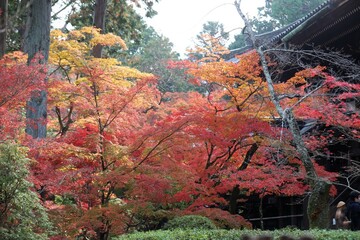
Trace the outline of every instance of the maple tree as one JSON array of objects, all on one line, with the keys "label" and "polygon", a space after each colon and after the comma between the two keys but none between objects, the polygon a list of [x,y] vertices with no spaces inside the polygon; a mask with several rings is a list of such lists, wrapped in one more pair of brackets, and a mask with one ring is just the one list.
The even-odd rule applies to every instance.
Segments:
[{"label": "maple tree", "polygon": [[[192,177],[187,179],[192,181],[179,185],[184,187],[173,196],[186,204],[189,210],[195,211],[200,208],[217,207],[228,203],[221,197],[233,190],[234,195],[238,186],[249,193],[256,193],[262,196],[269,194],[290,195],[303,195],[308,188],[305,171],[291,143],[291,136],[286,128],[272,126],[271,120],[276,119],[276,109],[269,99],[269,93],[261,76],[262,72],[259,63],[259,56],[253,52],[239,57],[242,60],[237,63],[220,61],[216,62],[209,62],[209,60],[218,58],[206,58],[206,63],[201,65],[184,62],[186,66],[191,68],[190,72],[204,81],[218,87],[213,87],[206,97],[192,94],[188,94],[176,99],[175,95],[171,94],[171,101],[163,104],[173,104],[171,118],[167,118],[166,122],[179,121],[189,121],[181,131],[185,134],[178,133],[172,137],[182,137],[175,142],[185,142],[181,149],[175,152],[182,153],[178,156],[172,156],[170,149],[175,149],[173,145],[168,146],[161,157],[162,160],[169,159],[178,159],[190,167],[185,171]],[[323,167],[315,164],[316,173],[328,180],[334,180],[336,175],[324,171]],[[296,81],[290,81],[285,85],[278,84],[277,88],[280,92],[290,88],[296,89]],[[299,73],[298,77],[302,74],[306,77],[306,72]],[[240,196],[234,196],[235,202]],[[196,116],[190,114],[196,111]],[[190,138],[184,141],[185,136]],[[256,172],[257,178],[253,179]],[[270,184],[264,186],[265,182]],[[239,124],[244,128],[239,128]]]},{"label": "maple tree", "polygon": [[[156,164],[167,164],[160,169],[172,169],[173,164],[186,167],[179,173],[172,172],[171,179],[176,179],[178,188],[173,197],[177,202],[181,202],[191,211],[197,211],[207,206],[211,206],[215,207],[226,203],[219,194],[227,191],[226,184],[217,187],[220,180],[221,171],[227,168],[237,168],[234,164],[237,153],[242,147],[244,152],[249,144],[246,139],[237,141],[235,140],[241,133],[236,131],[232,134],[231,125],[226,129],[230,132],[222,133],[221,126],[225,123],[233,122],[236,125],[237,116],[231,116],[234,112],[229,113],[230,116],[216,116],[214,109],[208,102],[207,98],[196,93],[180,94],[176,99],[174,94],[171,94],[172,101],[163,103],[172,107],[171,116],[165,118],[160,125],[162,130],[167,129],[168,124],[175,125],[174,122],[182,126],[179,131],[171,135],[171,141],[167,141],[163,143],[161,148],[166,148],[156,155]],[[180,176],[185,174],[189,177],[184,178]],[[238,131],[247,131],[242,128]],[[181,175],[175,178],[174,174]],[[175,146],[172,142],[179,143]],[[242,220],[244,226],[247,224]],[[197,112],[196,117],[193,112]],[[228,187],[235,186],[230,184]],[[135,195],[139,196],[138,191]],[[158,142],[153,140],[150,142]]]},{"label": "maple tree", "polygon": [[[216,166],[217,163],[224,168],[220,176],[227,176],[224,185],[220,184],[221,187],[226,186],[225,192],[238,185],[250,192],[259,193],[260,195],[273,194],[291,195],[292,194],[303,194],[307,187],[297,180],[304,179],[303,170],[299,169],[299,163],[297,159],[293,157],[288,149],[287,152],[277,153],[280,149],[292,148],[290,145],[286,146],[284,139],[281,142],[275,139],[281,137],[274,132],[282,132],[284,138],[287,130],[283,129],[276,130],[276,127],[270,125],[269,118],[265,117],[274,115],[274,108],[267,98],[267,92],[262,85],[263,81],[259,75],[257,78],[261,87],[257,87],[255,75],[250,77],[246,73],[246,64],[257,66],[258,61],[247,61],[245,55],[238,64],[227,62],[208,63],[209,66],[201,65],[205,72],[198,71],[193,73],[209,73],[206,75],[199,75],[208,81],[213,81],[221,86],[221,93],[220,97],[228,93],[230,101],[226,101],[226,105],[221,108],[218,102],[214,103],[210,93],[209,101],[213,103],[215,112],[224,114],[225,110],[233,115],[238,114],[238,118],[232,117],[223,121],[215,120],[221,127],[217,132],[224,131],[224,126],[227,126],[233,135],[227,141],[227,150],[220,154],[212,151],[217,147],[215,135],[210,138],[208,145],[208,159],[206,167]],[[231,162],[233,169],[221,162],[221,155],[227,161],[234,157],[231,151],[241,147],[243,143],[247,147],[241,155],[246,159],[239,159],[241,162],[234,166],[234,162]],[[231,123],[241,124],[243,132],[237,132],[238,126],[231,126]],[[286,192],[290,189],[286,184],[292,184],[292,192]],[[250,73],[256,73],[253,68],[248,68]],[[285,162],[290,162],[292,167],[284,165]],[[243,70],[242,75],[239,75],[239,69]],[[228,74],[232,70],[236,69],[233,74]],[[252,178],[256,170],[256,179]],[[276,179],[280,181],[275,181],[271,184],[271,180]],[[206,129],[211,125],[207,122]],[[225,140],[224,135],[219,138]],[[282,180],[280,176],[285,176]],[[259,70],[258,75],[262,74]],[[252,53],[254,58],[256,54]],[[236,67],[233,65],[242,65]],[[245,81],[241,82],[243,77]]]},{"label": "maple tree", "polygon": [[[150,74],[142,73],[138,70],[123,66],[115,59],[104,59],[93,57],[90,53],[92,48],[97,44],[126,46],[121,38],[111,34],[100,34],[100,30],[90,27],[85,28],[64,34],[59,31],[53,31],[50,58],[50,62],[57,66],[49,79],[49,105],[52,110],[49,115],[49,132],[56,138],[47,140],[47,144],[33,148],[32,154],[36,156],[38,163],[33,169],[37,178],[37,187],[46,193],[62,196],[70,195],[83,212],[82,219],[89,217],[99,219],[96,225],[91,229],[101,239],[107,239],[110,231],[112,215],[105,214],[114,206],[109,201],[115,196],[114,191],[123,187],[131,175],[133,162],[129,160],[128,146],[135,137],[137,132],[145,127],[141,115],[145,116],[148,109],[157,104],[158,91],[155,85],[155,78]],[[99,205],[103,206],[100,212],[95,210]],[[68,227],[78,228],[77,224]],[[48,173],[52,175],[51,179],[48,178]],[[77,222],[87,222],[78,220]]]},{"label": "maple tree", "polygon": [[[257,54],[251,53],[240,56],[241,61],[234,63],[221,61],[215,62],[207,62],[201,65],[186,63],[193,75],[216,86],[205,96],[196,93],[180,94],[168,94],[170,101],[162,103],[164,110],[151,111],[153,127],[135,143],[132,157],[140,161],[133,167],[140,175],[134,180],[133,188],[128,189],[127,195],[131,201],[149,203],[159,211],[167,204],[172,203],[170,208],[185,208],[191,212],[209,211],[229,204],[224,196],[230,192],[235,195],[237,188],[264,196],[268,194],[291,195],[302,195],[308,190],[307,179],[304,168],[291,142],[292,137],[286,128],[277,127],[271,124],[271,120],[277,117],[276,109],[269,99],[269,93],[261,76],[262,72]],[[309,85],[305,85],[300,89],[296,86],[309,77],[328,76],[320,69],[314,68],[301,72],[285,84],[279,84],[275,86],[279,94],[292,89],[296,92],[303,93]],[[314,163],[316,174],[330,181],[334,180],[336,175],[324,171],[323,167]],[[171,195],[159,195],[159,189]],[[296,100],[284,98],[291,105]],[[161,169],[161,175],[156,174],[157,169]],[[171,181],[162,177],[169,176]],[[144,188],[148,194],[144,195]],[[179,166],[182,170],[179,175]],[[171,170],[165,173],[164,169]]]}]

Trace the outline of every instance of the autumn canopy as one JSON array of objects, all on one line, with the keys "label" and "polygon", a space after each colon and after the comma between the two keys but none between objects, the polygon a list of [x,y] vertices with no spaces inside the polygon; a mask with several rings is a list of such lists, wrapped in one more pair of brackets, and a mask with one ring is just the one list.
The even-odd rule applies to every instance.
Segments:
[{"label": "autumn canopy", "polygon": [[[10,160],[25,169],[21,177],[11,175],[22,187],[21,193],[28,196],[38,195],[39,201],[27,203],[36,205],[33,212],[39,216],[47,215],[39,227],[30,226],[35,235],[46,238],[47,233],[55,239],[73,239],[80,236],[89,239],[104,239],[129,232],[158,229],[172,217],[187,215],[201,215],[209,218],[220,228],[252,228],[252,223],[241,213],[245,203],[253,196],[263,199],[269,196],[304,197],[315,189],[315,183],[324,182],[328,185],[327,196],[335,196],[337,192],[334,184],[340,175],[325,168],[324,157],[335,154],[330,146],[337,140],[360,139],[360,112],[349,113],[349,102],[360,97],[360,84],[355,81],[345,81],[328,66],[319,64],[293,67],[289,77],[281,76],[284,67],[275,56],[253,49],[238,55],[231,62],[226,58],[228,51],[215,37],[204,35],[209,47],[198,47],[190,52],[188,60],[178,61],[173,59],[166,62],[166,70],[181,76],[185,91],[164,90],[164,80],[157,74],[138,70],[122,57],[117,57],[132,48],[123,38],[94,27],[82,27],[68,32],[53,30],[49,36],[49,55],[46,63],[41,53],[28,60],[28,54],[13,50],[0,58],[0,87],[2,91],[0,98],[0,165],[6,167]],[[17,185],[7,187],[1,179],[0,196],[0,230],[20,228],[25,221],[17,218],[16,196],[6,201],[2,198]],[[39,99],[46,92],[46,113],[39,118],[29,119],[29,111],[35,111],[28,99]],[[46,136],[37,138],[29,134],[29,128],[37,129],[38,124],[46,127]],[[299,143],[305,148],[314,171],[312,176],[304,159]],[[292,115],[302,138],[295,135],[288,117]],[[268,71],[283,77],[275,78],[270,89],[267,77]],[[303,127],[309,122],[316,123],[313,129],[305,131]],[[102,56],[96,56],[94,48],[102,46]],[[316,208],[309,216],[316,218]],[[15,230],[3,231],[10,235]],[[22,177],[27,182],[19,182]]]}]

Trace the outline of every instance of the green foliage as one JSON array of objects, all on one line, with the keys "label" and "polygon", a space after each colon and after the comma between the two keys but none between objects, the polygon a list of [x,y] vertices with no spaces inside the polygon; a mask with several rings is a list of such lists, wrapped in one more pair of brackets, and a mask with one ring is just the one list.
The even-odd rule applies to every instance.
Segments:
[{"label": "green foliage", "polygon": [[172,51],[173,45],[169,40],[169,39],[156,33],[156,31],[151,27],[144,30],[142,42],[135,48],[132,43],[129,49],[133,51],[129,53],[132,54],[126,62],[133,67],[141,71],[151,73],[159,77],[159,82],[158,87],[161,92],[167,92],[182,91],[185,87],[181,85],[187,82],[184,79],[185,74],[180,72],[176,72],[176,69],[170,69],[167,67],[167,63],[170,59],[174,61],[179,59],[177,53]]},{"label": "green foliage", "polygon": [[[137,12],[133,5],[125,0],[108,0],[107,5],[105,31],[107,33],[112,33],[121,36],[127,43],[133,41],[139,44],[142,40],[142,33],[145,28],[145,23]],[[77,29],[80,29],[85,26],[89,26],[93,25],[93,21],[94,1],[81,1],[76,9],[70,14],[68,18],[68,22]],[[156,15],[154,14],[150,14],[149,16]]]},{"label": "green foliage", "polygon": [[323,0],[273,0],[270,6],[270,9],[266,9],[267,14],[274,19],[276,19],[279,23],[282,26],[293,22],[298,19],[304,16],[308,13],[310,12],[322,3],[325,1]]},{"label": "green foliage", "polygon": [[254,237],[267,236],[275,240],[292,238],[297,240],[303,237],[308,237],[308,239],[325,240],[354,240],[358,239],[359,233],[350,231],[338,230],[315,230],[307,231],[283,229],[272,231],[248,230],[215,230],[193,229],[176,229],[172,231],[166,230],[134,233],[113,238],[115,240],[136,240],[140,239],[145,240],[189,240],[187,239],[196,240],[232,240],[247,239],[244,237]]},{"label": "green foliage", "polygon": [[143,37],[140,44],[132,43],[128,44],[130,51],[118,54],[117,57],[122,62],[143,72],[152,73],[158,77],[158,84],[157,86],[161,93],[172,92],[178,92],[197,91],[201,92],[200,88],[193,85],[188,82],[189,76],[186,74],[184,69],[170,68],[168,66],[170,61],[175,61],[179,60],[179,54],[173,51],[173,45],[168,38],[158,34],[151,26],[142,32]]},{"label": "green foliage", "polygon": [[47,239],[47,232],[50,228],[50,226],[46,211],[40,203],[37,195],[29,189],[32,185],[27,179],[29,174],[28,167],[29,160],[25,157],[26,149],[18,146],[9,142],[0,144],[0,228],[0,235],[2,240],[19,239]]},{"label": "green foliage", "polygon": [[136,226],[130,230],[142,231],[145,231],[161,229],[164,223],[168,221],[168,219],[172,218],[174,214],[170,211],[162,209],[160,209],[152,204],[148,203],[143,205],[139,204],[131,206],[133,204],[128,204],[126,205],[129,212],[133,213],[133,225]]},{"label": "green foliage", "polygon": [[217,228],[224,229],[250,229],[252,228],[251,223],[246,220],[241,216],[236,214],[230,214],[228,211],[222,210],[218,208],[206,208],[195,212],[197,213],[196,214],[203,216],[209,219],[215,224]]},{"label": "green foliage", "polygon": [[76,201],[75,200],[72,196],[66,195],[60,196],[62,195],[55,195],[54,203],[58,204],[59,205],[70,205],[75,204]]},{"label": "green foliage", "polygon": [[234,36],[234,42],[230,43],[228,47],[230,50],[244,47],[246,46],[246,35],[244,34],[239,34]]},{"label": "green foliage", "polygon": [[185,229],[216,229],[215,225],[211,220],[206,217],[197,215],[185,215],[187,216],[176,217],[168,221],[165,225],[163,229],[178,229],[176,228]]},{"label": "green foliage", "polygon": [[8,1],[8,23],[12,23],[11,24],[7,24],[8,26],[6,44],[6,48],[7,52],[16,51],[20,49],[21,49],[21,43],[25,29],[26,17],[27,17],[26,10],[25,12],[27,1],[14,0],[12,1]]}]

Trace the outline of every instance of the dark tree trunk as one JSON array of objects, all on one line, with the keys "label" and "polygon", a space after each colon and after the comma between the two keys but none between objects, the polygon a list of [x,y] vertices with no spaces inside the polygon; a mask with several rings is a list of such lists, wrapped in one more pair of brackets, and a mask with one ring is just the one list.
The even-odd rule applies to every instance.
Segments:
[{"label": "dark tree trunk", "polygon": [[0,3],[0,12],[1,10],[0,17],[0,58],[2,58],[5,53],[6,49],[6,42],[7,24],[7,16],[8,12],[7,10],[8,4],[8,0],[1,0]]},{"label": "dark tree trunk", "polygon": [[46,132],[47,110],[47,95],[46,91],[42,90],[40,91],[33,91],[31,95],[30,99],[27,103],[26,108],[26,133],[33,137],[34,138],[45,138],[46,136]]},{"label": "dark tree trunk", "polygon": [[[27,21],[24,42],[24,52],[28,53],[28,63],[30,64],[36,55],[36,54],[40,54],[41,58],[39,59],[39,63],[46,64],[48,59],[50,40],[50,27],[51,5],[51,0],[34,0],[30,2],[30,6]],[[27,121],[26,132],[34,138],[45,138],[46,136],[47,103],[47,93],[42,89],[41,91],[34,91],[30,99],[27,103],[26,115]],[[39,79],[39,81],[45,81],[45,79]]]},{"label": "dark tree trunk", "polygon": [[[104,33],[105,31],[105,20],[106,12],[107,0],[96,0],[96,2],[94,10],[94,20],[93,25],[97,28],[101,29],[101,32]],[[102,54],[102,46],[98,44],[93,49],[93,56],[99,58],[101,58]]]},{"label": "dark tree trunk", "polygon": [[33,59],[36,54],[40,53],[43,58],[40,62],[42,63],[46,63],[48,59],[50,42],[50,32],[51,4],[51,0],[34,0],[30,2],[30,7],[27,19],[27,22],[24,40],[24,52],[28,53],[29,57],[29,62]]},{"label": "dark tree trunk", "polygon": [[238,205],[237,207],[238,202],[237,201],[239,197],[240,191],[239,186],[237,185],[232,189],[230,198],[229,203],[229,212],[232,214],[238,214]]},{"label": "dark tree trunk", "polygon": [[260,201],[259,210],[260,220],[260,224],[261,230],[264,230],[264,221],[263,216],[264,218],[263,209],[263,196],[260,196]]},{"label": "dark tree trunk", "polygon": [[[232,214],[238,214],[238,210],[237,201],[239,197],[240,193],[240,188],[237,184],[232,190],[229,202],[229,212]],[[259,147],[258,143],[253,143],[250,148],[247,152],[246,155],[242,164],[238,169],[238,171],[240,171],[245,170],[250,162],[252,157],[255,153]]]}]

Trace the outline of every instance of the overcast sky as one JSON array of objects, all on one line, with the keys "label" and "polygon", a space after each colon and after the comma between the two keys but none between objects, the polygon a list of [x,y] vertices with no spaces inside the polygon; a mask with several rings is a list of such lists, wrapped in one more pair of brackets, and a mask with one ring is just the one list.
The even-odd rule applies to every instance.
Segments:
[{"label": "overcast sky", "polygon": [[[235,0],[161,0],[153,7],[158,11],[158,15],[146,21],[150,25],[159,33],[169,38],[174,45],[174,50],[178,52],[182,55],[185,53],[187,47],[192,47],[197,34],[202,30],[203,24],[209,21],[216,21],[221,23],[224,25],[225,31],[230,31],[234,34],[240,34],[243,23],[233,4]],[[242,10],[252,16],[257,14],[257,8],[264,5],[265,0],[242,0]]]}]

